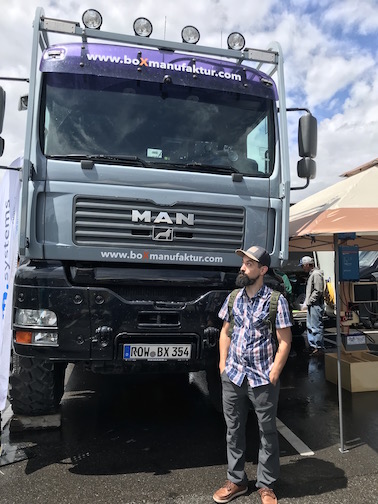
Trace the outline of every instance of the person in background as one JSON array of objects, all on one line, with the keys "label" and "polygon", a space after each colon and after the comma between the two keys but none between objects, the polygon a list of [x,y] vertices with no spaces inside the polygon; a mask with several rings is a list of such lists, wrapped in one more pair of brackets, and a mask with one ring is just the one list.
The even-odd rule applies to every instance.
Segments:
[{"label": "person in background", "polygon": [[245,472],[246,426],[250,403],[252,403],[258,421],[260,437],[256,485],[262,504],[278,504],[274,489],[280,471],[279,448],[276,419],[279,391],[279,378],[289,355],[291,344],[291,321],[288,303],[283,295],[279,295],[275,322],[277,343],[272,333],[272,329],[266,322],[273,290],[264,284],[264,277],[270,265],[270,256],[266,250],[258,246],[252,246],[246,251],[239,249],[235,252],[242,258],[242,264],[235,285],[240,288],[234,299],[232,307],[229,307],[230,294],[226,299],[219,313],[223,323],[219,341],[219,367],[221,376],[223,396],[223,409],[227,430],[227,457],[228,461],[227,482],[213,494],[214,501],[220,504],[227,503],[248,491],[248,480]]},{"label": "person in background", "polygon": [[306,285],[306,295],[304,304],[301,309],[307,309],[307,336],[309,347],[308,351],[310,356],[321,356],[324,352],[324,327],[323,323],[324,309],[324,275],[323,271],[315,267],[314,260],[311,256],[305,256],[300,259],[299,265],[309,275]]}]

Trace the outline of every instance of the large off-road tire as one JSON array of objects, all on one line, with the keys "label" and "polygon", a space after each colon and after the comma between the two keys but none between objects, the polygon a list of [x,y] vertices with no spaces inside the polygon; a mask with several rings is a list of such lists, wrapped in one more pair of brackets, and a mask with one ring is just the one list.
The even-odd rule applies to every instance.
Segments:
[{"label": "large off-road tire", "polygon": [[13,354],[13,367],[10,379],[10,399],[14,414],[30,416],[49,414],[53,413],[57,411],[64,391],[64,382],[66,363],[55,363],[43,360],[35,359],[28,357],[24,357]]}]

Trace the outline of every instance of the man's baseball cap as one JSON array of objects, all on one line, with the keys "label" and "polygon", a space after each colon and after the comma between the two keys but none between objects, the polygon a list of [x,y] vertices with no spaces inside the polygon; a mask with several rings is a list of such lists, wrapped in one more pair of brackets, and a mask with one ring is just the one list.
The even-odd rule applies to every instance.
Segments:
[{"label": "man's baseball cap", "polygon": [[269,253],[263,248],[259,246],[252,246],[247,250],[245,251],[241,249],[238,249],[234,252],[238,255],[242,257],[245,255],[253,260],[258,261],[261,265],[265,266],[270,267],[271,259]]},{"label": "man's baseball cap", "polygon": [[308,265],[309,264],[314,264],[314,259],[312,257],[308,256],[305,256],[300,259],[298,266]]}]

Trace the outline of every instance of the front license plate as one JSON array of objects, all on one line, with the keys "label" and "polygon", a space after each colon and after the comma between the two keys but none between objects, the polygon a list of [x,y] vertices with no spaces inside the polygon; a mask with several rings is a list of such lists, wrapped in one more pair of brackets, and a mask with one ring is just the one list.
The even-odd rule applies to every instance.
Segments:
[{"label": "front license plate", "polygon": [[157,344],[132,344],[128,345],[124,344],[123,358],[126,360],[188,360],[191,356],[191,345],[189,344],[178,345],[172,344],[165,344],[161,345]]}]

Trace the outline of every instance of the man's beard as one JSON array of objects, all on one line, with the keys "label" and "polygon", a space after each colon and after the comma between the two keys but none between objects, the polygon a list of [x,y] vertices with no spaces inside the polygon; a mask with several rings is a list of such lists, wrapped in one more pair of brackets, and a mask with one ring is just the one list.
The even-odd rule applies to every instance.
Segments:
[{"label": "man's beard", "polygon": [[236,287],[243,288],[241,287],[246,287],[246,286],[255,284],[259,276],[255,277],[256,278],[251,278],[243,272],[239,272],[238,276],[236,278],[235,283]]}]

